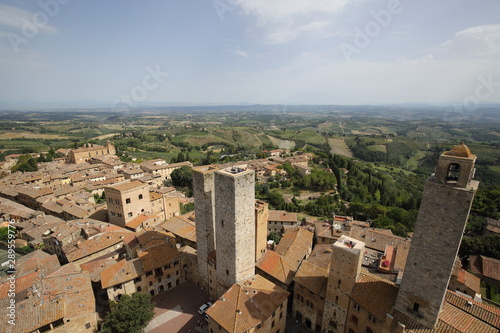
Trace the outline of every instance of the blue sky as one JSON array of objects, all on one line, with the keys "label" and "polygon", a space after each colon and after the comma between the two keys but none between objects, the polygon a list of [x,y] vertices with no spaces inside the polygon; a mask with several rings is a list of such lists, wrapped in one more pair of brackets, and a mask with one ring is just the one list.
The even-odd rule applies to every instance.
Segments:
[{"label": "blue sky", "polygon": [[107,106],[114,107],[180,103],[189,105],[250,103],[271,104],[385,104],[413,102],[457,103],[471,110],[477,103],[500,102],[500,1],[496,0],[388,0],[171,0],[167,1],[89,0],[59,0],[21,1],[1,0],[0,5],[0,107],[53,106]]}]

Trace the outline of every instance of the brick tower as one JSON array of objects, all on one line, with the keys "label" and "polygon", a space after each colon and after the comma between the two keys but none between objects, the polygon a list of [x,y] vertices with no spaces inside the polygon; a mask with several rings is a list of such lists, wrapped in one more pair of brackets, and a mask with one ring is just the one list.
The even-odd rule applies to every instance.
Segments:
[{"label": "brick tower", "polygon": [[342,236],[333,244],[327,288],[324,311],[322,327],[329,329],[327,331],[343,333],[345,330],[345,326],[350,299],[349,296],[357,280],[358,275],[361,272],[362,260],[365,247],[365,243],[346,236]]},{"label": "brick tower", "polygon": [[474,173],[474,167],[476,156],[472,154],[467,146],[462,143],[451,150],[442,154],[439,159],[435,174],[428,179],[425,186],[402,282],[395,306],[396,310],[406,315],[421,324],[429,328],[433,328],[437,321],[465,227],[468,218],[474,195],[477,189],[479,182],[472,180]]},{"label": "brick tower", "polygon": [[219,297],[230,288],[236,282],[249,277],[255,274],[255,174],[253,170],[247,170],[236,168],[230,168],[215,171],[215,201],[216,263]]},{"label": "brick tower", "polygon": [[195,213],[197,245],[198,263],[200,278],[200,282],[205,290],[209,291],[209,268],[208,257],[215,249],[215,219],[214,196],[214,175],[217,168],[209,166],[193,167],[193,190]]}]

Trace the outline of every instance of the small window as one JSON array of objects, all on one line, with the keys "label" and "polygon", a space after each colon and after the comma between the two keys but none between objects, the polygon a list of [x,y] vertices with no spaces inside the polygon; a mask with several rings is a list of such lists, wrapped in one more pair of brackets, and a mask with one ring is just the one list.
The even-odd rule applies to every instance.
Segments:
[{"label": "small window", "polygon": [[341,279],[338,279],[338,287],[336,288],[340,288],[341,284]]},{"label": "small window", "polygon": [[90,323],[86,323],[85,325],[85,329],[90,329],[91,328],[91,324]]},{"label": "small window", "polygon": [[373,330],[369,327],[366,328],[366,333],[373,333]]},{"label": "small window", "polygon": [[141,194],[139,194],[138,197],[139,201],[141,199],[143,199],[143,195]]},{"label": "small window", "polygon": [[225,220],[221,219],[221,226],[224,227],[224,221]]},{"label": "small window", "polygon": [[151,280],[149,283],[149,286],[152,286],[153,284],[153,282]]},{"label": "small window", "polygon": [[139,285],[137,288],[137,292],[141,292],[142,289]]},{"label": "small window", "polygon": [[356,325],[358,324],[358,320],[357,316],[353,315],[352,315],[351,319],[354,324]]},{"label": "small window", "polygon": [[413,311],[418,312],[419,310],[419,304],[418,303],[414,303],[413,306]]},{"label": "small window", "polygon": [[272,329],[275,325],[275,321],[273,320],[271,324]]},{"label": "small window", "polygon": [[226,268],[226,275],[229,275],[229,272]]},{"label": "small window", "polygon": [[133,215],[132,211],[131,213],[130,211],[128,214],[128,217],[132,217]]},{"label": "small window", "polygon": [[131,203],[131,199],[130,198],[126,198],[126,204],[130,204]]},{"label": "small window", "polygon": [[373,315],[369,314],[369,318],[370,322],[375,323],[376,321],[376,319]]},{"label": "small window", "polygon": [[354,304],[354,309],[358,311],[360,311],[360,305],[355,303]]},{"label": "small window", "polygon": [[142,279],[140,276],[134,279],[134,283],[137,283],[142,281]]}]

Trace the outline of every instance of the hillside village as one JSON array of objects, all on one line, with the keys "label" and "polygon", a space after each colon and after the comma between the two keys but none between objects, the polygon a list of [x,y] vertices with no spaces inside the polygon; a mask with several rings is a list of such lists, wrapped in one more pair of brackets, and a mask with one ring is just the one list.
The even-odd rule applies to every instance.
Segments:
[{"label": "hillside village", "polygon": [[[214,304],[207,311],[206,332],[285,332],[287,318],[306,331],[328,333],[419,332],[497,332],[500,325],[500,309],[481,299],[480,290],[481,277],[499,285],[499,260],[483,257],[474,258],[470,273],[456,257],[477,182],[472,180],[475,157],[463,143],[440,156],[435,175],[427,182],[415,232],[405,237],[395,236],[390,230],[374,228],[367,222],[335,215],[327,221],[310,216],[299,219],[298,214],[269,208],[268,203],[255,198],[255,182],[284,172],[282,163],[290,163],[303,175],[310,174],[312,154],[294,154],[284,150],[268,151],[268,158],[218,165],[194,166],[189,162],[169,164],[164,160],[149,160],[139,164],[120,160],[112,143],[108,142],[105,146],[93,145],[72,149],[59,149],[55,161],[39,163],[37,172],[11,173],[0,180],[0,216],[7,227],[12,219],[16,230],[16,248],[28,247],[36,251],[16,258],[15,272],[3,267],[0,283],[1,316],[7,317],[9,275],[15,274],[17,321],[15,329],[4,320],[0,324],[1,332],[97,332],[103,319],[102,307],[110,300],[118,301],[122,295],[143,292],[155,296],[191,281],[209,295]],[[172,172],[184,166],[193,168],[193,199],[170,185]],[[1,167],[6,171],[16,163],[16,156],[8,156]],[[181,205],[194,202],[194,211],[181,215]],[[267,241],[272,232],[282,237],[278,244]]]}]

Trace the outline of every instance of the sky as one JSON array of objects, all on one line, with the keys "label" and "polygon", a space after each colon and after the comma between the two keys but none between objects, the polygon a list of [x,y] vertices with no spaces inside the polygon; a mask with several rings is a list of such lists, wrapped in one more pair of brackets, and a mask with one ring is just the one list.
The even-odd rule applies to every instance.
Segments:
[{"label": "sky", "polygon": [[155,105],[258,104],[339,104],[347,105],[421,103],[454,103],[455,107],[470,111],[483,103],[500,103],[500,1],[496,0],[172,0],[163,1],[97,0],[0,0],[0,108],[51,107],[106,107],[117,109]]}]

